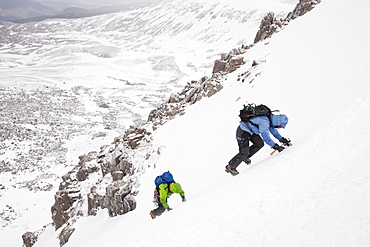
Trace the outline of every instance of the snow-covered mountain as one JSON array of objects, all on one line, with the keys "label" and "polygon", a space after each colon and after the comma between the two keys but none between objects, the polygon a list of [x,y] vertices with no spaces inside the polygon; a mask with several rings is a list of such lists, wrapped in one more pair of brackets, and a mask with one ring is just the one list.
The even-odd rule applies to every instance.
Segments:
[{"label": "snow-covered mountain", "polygon": [[[180,90],[190,81],[211,74],[214,61],[222,53],[246,43],[252,43],[260,22],[267,12],[273,11],[279,16],[285,16],[295,5],[271,1],[256,5],[249,2],[237,6],[232,0],[228,3],[203,1],[166,1],[158,5],[133,11],[75,20],[53,20],[34,23],[16,24],[1,22],[0,31],[1,139],[0,183],[1,239],[6,246],[21,246],[21,235],[28,231],[32,232],[51,222],[50,208],[54,202],[54,196],[64,175],[73,169],[79,162],[79,157],[93,151],[99,151],[101,146],[109,144],[133,125],[145,122],[151,110],[168,99],[171,94]],[[33,220],[33,215],[38,215],[38,220]]]},{"label": "snow-covered mountain", "polygon": [[[237,70],[220,78],[224,89],[210,98],[206,98],[186,108],[186,114],[168,122],[153,132],[150,148],[158,150],[160,154],[144,163],[139,156],[135,161],[141,165],[136,209],[124,215],[110,218],[106,210],[98,210],[96,217],[81,217],[71,228],[73,233],[65,246],[122,246],[160,246],[165,245],[194,246],[368,246],[370,242],[369,233],[369,170],[366,152],[369,120],[363,115],[370,107],[368,93],[369,37],[361,31],[368,28],[369,22],[357,29],[359,23],[366,18],[369,3],[362,1],[355,4],[346,0],[322,2],[310,13],[291,22],[271,38],[257,44],[240,55],[246,63]],[[173,1],[157,7],[178,18],[161,24],[149,16],[159,16],[158,10],[146,9],[136,16],[149,18],[139,29],[132,25],[132,37],[141,37],[138,32],[146,34],[143,39],[125,38],[115,24],[102,36],[102,30],[115,22],[104,22],[102,18],[90,18],[86,22],[103,25],[91,30],[79,22],[45,22],[35,35],[19,34],[31,26],[11,25],[1,31],[11,30],[5,37],[13,35],[18,44],[2,42],[1,53],[1,85],[3,89],[2,99],[7,96],[16,110],[19,105],[33,106],[22,111],[22,117],[30,112],[43,113],[42,124],[20,124],[19,113],[11,117],[13,123],[3,117],[2,126],[11,123],[19,133],[37,133],[49,128],[60,140],[57,146],[68,148],[67,157],[61,155],[56,163],[54,154],[40,159],[37,165],[13,172],[18,151],[38,145],[32,140],[22,143],[5,140],[2,168],[11,167],[1,174],[2,220],[9,223],[0,232],[6,246],[19,246],[19,235],[14,238],[16,232],[28,230],[33,231],[50,221],[49,208],[53,203],[53,195],[60,180],[58,176],[71,169],[77,162],[74,152],[97,150],[101,145],[109,143],[117,130],[124,129],[129,125],[141,123],[152,109],[189,81],[211,73],[213,63],[220,53],[247,44],[252,44],[261,20],[270,10],[285,16],[295,5],[280,5],[280,1],[260,1],[255,12],[229,1],[229,6],[251,14],[246,22],[233,21],[236,13],[215,15],[216,9],[203,16],[198,9],[222,6],[215,3],[182,1],[187,8],[182,17],[166,9]],[[249,167],[241,165],[239,177],[232,177],[224,172],[224,166],[237,150],[234,136],[238,121],[237,113],[245,101],[266,104],[287,114],[291,121],[281,134],[292,139],[294,146],[280,154],[270,157],[268,146],[253,158],[253,164]],[[153,221],[149,216],[155,176],[169,169],[185,190],[188,201],[183,205],[174,194],[169,203],[175,209]],[[44,226],[43,233],[35,246],[58,246],[61,228],[55,232],[54,226]],[[47,32],[51,26],[59,28],[70,28],[58,37],[70,37],[51,44],[41,42],[55,35]],[[127,101],[132,102],[132,112],[138,116],[131,122],[118,114],[120,107],[127,105]],[[76,137],[74,147],[67,145],[61,136],[67,132],[68,115],[75,121],[69,138]],[[52,188],[31,193],[24,189],[27,180],[30,188],[46,184]],[[193,19],[189,29],[182,25],[188,18],[189,9],[201,18]],[[135,89],[129,92],[131,98],[124,95],[130,83],[135,83]],[[128,59],[128,69],[119,70],[123,58]],[[103,180],[111,180],[111,175],[91,174]],[[78,30],[82,27],[87,34],[84,43]],[[67,106],[72,115],[63,112],[61,106]],[[143,95],[148,88],[146,95],[152,100],[145,103]],[[50,102],[47,106],[36,108],[42,102]],[[109,131],[104,129],[107,124],[115,126]],[[46,169],[37,169],[39,164],[45,164]],[[363,118],[352,127],[360,114]],[[13,112],[2,106],[2,112]],[[206,31],[216,29],[212,36]],[[114,45],[122,39],[121,47]],[[3,216],[15,219],[8,222]],[[128,48],[133,58],[122,47]],[[112,95],[120,96],[112,100]]]},{"label": "snow-covered mountain", "polygon": [[44,5],[37,1],[29,0],[15,0],[11,1],[7,0],[0,0],[0,20],[13,20],[21,18],[29,18],[41,15],[51,15],[56,14],[56,11],[49,7]]},{"label": "snow-covered mountain", "polygon": [[133,2],[129,0],[111,1],[57,1],[50,0],[45,1],[25,0],[0,0],[0,20],[20,23],[41,21],[46,19],[65,18],[77,18],[95,16],[110,13],[131,10],[136,8],[148,6],[159,1],[157,0],[146,0]]}]

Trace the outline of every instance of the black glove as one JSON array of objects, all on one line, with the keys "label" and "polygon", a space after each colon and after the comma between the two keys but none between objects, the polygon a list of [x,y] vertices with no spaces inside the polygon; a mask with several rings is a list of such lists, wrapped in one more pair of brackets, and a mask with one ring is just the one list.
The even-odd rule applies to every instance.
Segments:
[{"label": "black glove", "polygon": [[284,149],[284,147],[282,146],[277,145],[279,144],[275,144],[272,148],[280,152],[282,152]]},{"label": "black glove", "polygon": [[173,209],[169,207],[168,209],[167,207],[167,211],[171,211]]},{"label": "black glove", "polygon": [[182,202],[186,202],[185,196],[182,196]]},{"label": "black glove", "polygon": [[287,139],[283,137],[279,140],[282,144],[283,143],[284,146],[291,146],[292,144],[291,145],[291,140],[289,139]]}]

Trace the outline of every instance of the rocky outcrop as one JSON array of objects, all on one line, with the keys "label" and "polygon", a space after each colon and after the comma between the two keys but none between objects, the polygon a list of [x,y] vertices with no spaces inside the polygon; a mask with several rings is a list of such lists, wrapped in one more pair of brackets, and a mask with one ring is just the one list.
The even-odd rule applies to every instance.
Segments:
[{"label": "rocky outcrop", "polygon": [[273,34],[289,23],[289,21],[290,21],[298,17],[303,15],[308,12],[312,10],[317,4],[321,2],[321,0],[300,0],[293,11],[289,13],[285,19],[282,19],[278,20],[272,12],[267,14],[263,19],[261,22],[260,26],[255,38],[254,43],[256,43],[270,37]]},{"label": "rocky outcrop", "polygon": [[242,47],[237,49],[234,49],[227,54],[221,54],[221,59],[216,60],[214,64],[213,70],[213,74],[219,73],[222,72],[230,73],[234,71],[244,64],[244,58],[237,55],[240,55],[244,53],[246,49],[248,49],[251,47],[246,47]]},{"label": "rocky outcrop", "polygon": [[93,166],[88,166],[88,162],[96,159],[96,152],[92,152],[90,153],[79,157],[80,161],[78,165],[71,171],[62,177],[63,182],[60,183],[59,189],[54,197],[55,202],[51,209],[52,214],[52,218],[56,229],[58,229],[62,226],[72,217],[78,213],[74,209],[73,204],[80,201],[82,197],[81,192],[81,188],[78,183],[84,181],[88,178],[88,175],[97,171],[99,167]]},{"label": "rocky outcrop", "polygon": [[106,193],[103,198],[101,205],[100,205],[102,209],[107,208],[110,216],[112,217],[124,214],[135,209],[136,207],[136,201],[134,198],[135,193],[132,193],[132,183],[129,181],[119,180],[109,184],[106,188]]},{"label": "rocky outcrop", "polygon": [[289,13],[286,19],[288,20],[292,20],[298,17],[303,15],[312,10],[315,6],[321,2],[321,0],[300,0],[293,11]]},{"label": "rocky outcrop", "polygon": [[221,59],[218,59],[214,62],[213,73],[217,73],[222,72],[226,70],[227,63],[228,62]]},{"label": "rocky outcrop", "polygon": [[74,228],[69,225],[67,225],[67,226],[63,228],[59,235],[59,245],[62,246],[66,243],[67,243],[70,237],[75,230],[75,228]]},{"label": "rocky outcrop", "polygon": [[134,149],[138,147],[140,142],[146,135],[150,135],[151,133],[149,132],[144,128],[132,126],[127,130],[123,136],[122,140],[127,143],[128,146],[132,149]]},{"label": "rocky outcrop", "polygon": [[149,115],[148,120],[154,127],[158,125],[162,125],[169,120],[174,118],[175,116],[184,114],[185,108],[187,104],[193,104],[198,101],[205,97],[211,97],[223,88],[221,81],[217,75],[210,78],[204,77],[197,81],[192,81],[186,85],[182,91],[177,94],[172,94],[167,102],[162,104],[157,108],[151,111]]},{"label": "rocky outcrop", "polygon": [[22,235],[23,242],[25,247],[32,247],[37,241],[39,237],[45,230],[46,226],[43,227],[43,228],[37,231],[33,232],[27,232]]},{"label": "rocky outcrop", "polygon": [[265,16],[261,22],[259,29],[254,40],[254,43],[256,43],[269,37],[279,29],[277,28],[281,28],[283,25],[283,21],[280,21],[276,19],[274,13],[270,12]]},{"label": "rocky outcrop", "polygon": [[31,247],[37,242],[38,238],[38,234],[35,232],[27,232],[22,235],[23,242],[25,247]]},{"label": "rocky outcrop", "polygon": [[[254,44],[260,41],[267,39],[280,30],[292,20],[312,10],[321,0],[300,0],[293,11],[288,14],[286,18],[282,19],[277,19],[273,12],[268,13],[262,20],[258,31],[254,40]],[[220,59],[216,60],[214,64],[213,70],[213,74],[222,73],[222,72],[229,73],[233,72],[243,64],[245,63],[242,57],[238,57],[238,55],[244,54],[247,50],[254,46],[252,45],[247,46],[243,46],[237,49],[233,49],[229,54],[222,54]]]},{"label": "rocky outcrop", "polygon": [[[110,216],[114,216],[126,213],[136,208],[136,203],[133,197],[136,193],[132,189],[132,179],[124,179],[125,176],[131,176],[134,172],[131,162],[127,162],[120,154],[109,162],[103,162],[108,158],[113,158],[107,154],[98,158],[96,151],[80,157],[80,162],[73,170],[62,177],[63,181],[60,186],[55,196],[55,202],[51,209],[52,211],[52,218],[56,229],[58,229],[75,217],[85,215],[84,211],[81,207],[85,198],[87,198],[87,215],[95,215],[98,208],[107,208]],[[85,193],[86,187],[90,187],[91,180],[84,183],[89,177],[89,176],[97,172],[97,176],[110,173],[111,178],[107,183],[103,185],[98,180],[95,185],[89,189],[89,193]],[[100,194],[96,191],[97,186],[106,186],[105,194]],[[133,140],[128,138],[129,142]]]}]

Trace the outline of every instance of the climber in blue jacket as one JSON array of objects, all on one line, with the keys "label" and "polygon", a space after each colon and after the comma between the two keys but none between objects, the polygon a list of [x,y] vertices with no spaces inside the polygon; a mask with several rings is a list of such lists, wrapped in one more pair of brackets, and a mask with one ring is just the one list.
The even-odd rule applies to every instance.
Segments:
[{"label": "climber in blue jacket", "polygon": [[[280,152],[284,151],[284,147],[279,145],[273,141],[270,137],[270,133],[285,146],[291,146],[291,141],[281,136],[277,129],[281,128],[285,128],[288,122],[288,117],[285,115],[272,115],[268,117],[266,116],[258,116],[250,118],[248,122],[241,122],[237,129],[236,134],[236,138],[238,143],[239,149],[239,153],[237,154],[231,159],[226,167],[226,171],[234,175],[240,174],[236,169],[243,160],[246,164],[250,164],[251,162],[250,158],[256,153],[263,147],[265,143],[274,149]],[[252,146],[249,146],[249,141],[252,142]]]}]

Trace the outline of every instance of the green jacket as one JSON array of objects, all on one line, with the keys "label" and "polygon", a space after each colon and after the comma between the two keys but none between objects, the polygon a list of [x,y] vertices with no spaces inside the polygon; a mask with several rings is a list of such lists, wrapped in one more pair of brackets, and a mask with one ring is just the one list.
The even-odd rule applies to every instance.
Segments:
[{"label": "green jacket", "polygon": [[182,189],[180,184],[178,183],[171,183],[170,185],[170,189],[168,192],[168,184],[166,183],[164,183],[159,185],[159,200],[166,209],[170,207],[169,206],[167,203],[167,198],[173,194],[174,193],[179,193],[181,197],[184,197],[185,195],[184,191]]}]

